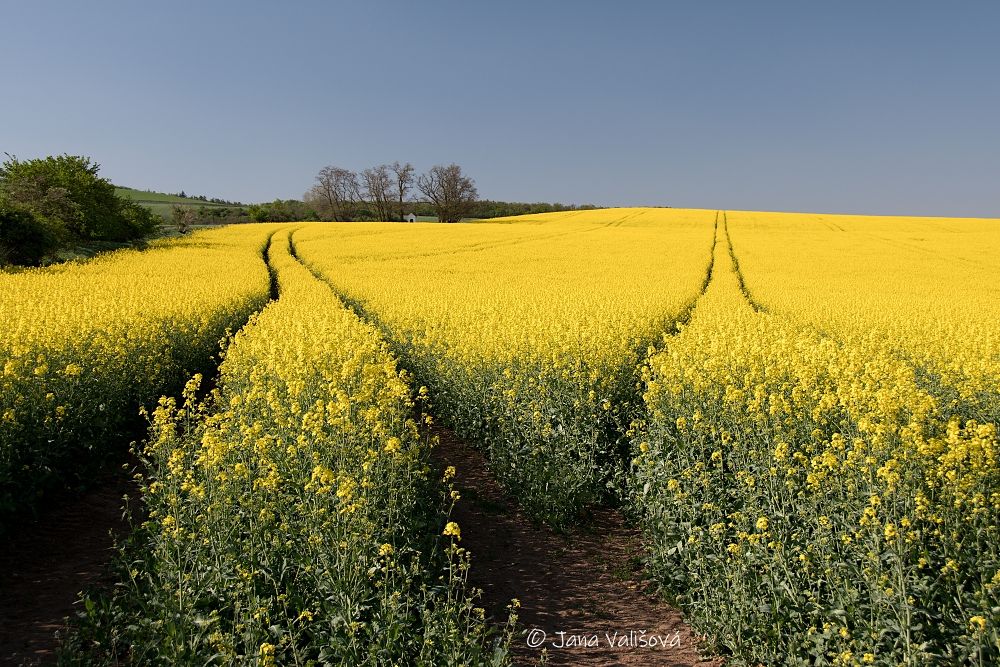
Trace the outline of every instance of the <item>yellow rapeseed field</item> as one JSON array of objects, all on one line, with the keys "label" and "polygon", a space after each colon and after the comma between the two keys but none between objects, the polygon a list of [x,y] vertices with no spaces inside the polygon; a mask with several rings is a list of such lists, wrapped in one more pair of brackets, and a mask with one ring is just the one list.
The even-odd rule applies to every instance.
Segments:
[{"label": "yellow rapeseed field", "polygon": [[555,526],[569,525],[584,506],[598,498],[620,458],[618,437],[629,426],[631,407],[638,402],[637,369],[648,345],[669,329],[695,299],[707,275],[715,212],[665,209],[614,209],[528,216],[475,225],[316,225],[297,230],[292,239],[300,257],[378,324],[400,354],[404,365],[429,387],[437,413],[462,434],[484,443],[498,478],[514,490],[527,510]]},{"label": "yellow rapeseed field", "polygon": [[0,515],[32,504],[40,493],[63,482],[65,474],[90,472],[125,426],[136,421],[140,405],[154,402],[163,392],[181,387],[187,374],[207,366],[227,329],[236,329],[268,299],[269,278],[262,255],[274,226],[255,226],[200,233],[180,241],[160,244],[150,250],[116,252],[85,263],[0,274],[0,435]]},{"label": "yellow rapeseed field", "polygon": [[1000,308],[1000,219],[901,218],[729,212],[729,218],[743,273],[753,288],[753,296],[766,308],[803,320],[838,337],[865,337],[914,364],[925,385],[938,384],[954,392],[955,410],[964,417],[996,422],[1000,414],[1000,329],[997,325]]},{"label": "yellow rapeseed field", "polygon": [[[998,242],[993,221],[865,220],[805,217],[729,213],[718,233],[714,276],[689,325],[679,335],[666,338],[646,367],[646,420],[637,437],[633,480],[634,504],[650,538],[652,567],[676,591],[700,628],[749,662],[785,663],[807,656],[835,664],[985,664],[997,655],[1000,600],[1000,480],[994,374],[999,350],[985,322],[998,310],[988,291],[972,285],[997,274],[976,244]],[[916,262],[911,238],[920,235],[941,239],[937,256]],[[948,332],[962,331],[972,339],[948,339]]]},{"label": "yellow rapeseed field", "polygon": [[[644,530],[649,570],[677,600],[697,629],[743,664],[995,664],[1000,658],[1000,333],[1000,221],[641,209],[610,209],[527,216],[474,224],[312,223],[228,228],[141,253],[119,253],[87,264],[0,275],[0,320],[11,334],[0,341],[0,504],[34,496],[72,463],[94,456],[126,417],[204,367],[226,329],[243,327],[226,348],[216,388],[197,401],[199,376],[153,411],[143,492],[150,514],[110,604],[91,604],[76,652],[160,662],[364,662],[505,664],[507,633],[492,651],[484,623],[463,591],[468,558],[461,547],[462,527],[447,519],[455,495],[432,474],[417,421],[434,415],[486,449],[492,471],[529,513],[560,529],[572,525],[588,505],[612,496]],[[280,295],[270,303],[267,255]]]},{"label": "yellow rapeseed field", "polygon": [[[104,662],[126,657],[135,664],[452,664],[485,665],[506,664],[505,651],[488,646],[483,618],[463,594],[467,557],[458,544],[461,529],[443,517],[452,499],[436,491],[427,459],[428,442],[418,437],[409,383],[375,329],[353,315],[289,253],[289,227],[275,234],[270,253],[281,294],[233,338],[220,369],[219,386],[204,403],[195,399],[201,375],[189,381],[182,404],[164,397],[153,414],[151,436],[144,453],[149,473],[143,489],[149,512],[140,549],[130,557],[112,605],[91,605],[85,622],[91,634],[77,638],[76,652]],[[451,547],[441,552],[437,538],[444,532]]]}]

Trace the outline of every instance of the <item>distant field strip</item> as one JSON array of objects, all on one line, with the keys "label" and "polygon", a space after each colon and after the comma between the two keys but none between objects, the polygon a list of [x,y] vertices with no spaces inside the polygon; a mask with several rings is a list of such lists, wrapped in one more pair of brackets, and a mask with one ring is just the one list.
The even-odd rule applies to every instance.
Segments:
[{"label": "distant field strip", "polygon": [[[845,339],[862,338],[909,360],[941,401],[954,401],[955,414],[996,423],[1000,418],[1000,220],[799,215],[729,212],[730,228],[751,293],[769,308]],[[835,219],[836,228],[824,225]]]}]

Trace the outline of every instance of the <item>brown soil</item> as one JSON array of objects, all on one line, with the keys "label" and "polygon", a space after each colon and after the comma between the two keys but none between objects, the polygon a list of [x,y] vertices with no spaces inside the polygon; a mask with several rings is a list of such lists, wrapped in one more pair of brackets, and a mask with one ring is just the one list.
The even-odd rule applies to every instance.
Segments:
[{"label": "brown soil", "polygon": [[[657,598],[640,565],[642,546],[638,533],[613,509],[596,509],[582,528],[562,535],[531,522],[489,473],[483,455],[444,429],[434,428],[441,442],[433,451],[439,466],[456,466],[456,485],[462,496],[451,517],[462,527],[462,545],[472,553],[471,585],[484,591],[481,603],[496,621],[503,623],[512,598],[520,599],[520,631],[513,644],[517,665],[538,664],[544,651],[547,665],[721,665],[719,658],[703,659],[698,650],[698,638],[684,622],[679,611]],[[83,497],[57,505],[35,521],[16,527],[7,543],[0,544],[0,664],[34,665],[51,663],[67,618],[73,614],[81,589],[111,583],[105,580],[116,537],[124,535],[129,525],[122,512],[122,496],[132,489],[131,481],[123,474],[111,477]],[[653,648],[636,644],[654,637],[666,644]],[[529,639],[537,640],[545,633],[541,646],[529,646]],[[584,646],[559,648],[575,642]]]},{"label": "brown soil", "polygon": [[[451,517],[461,526],[462,545],[472,553],[471,585],[483,590],[482,605],[500,623],[508,617],[506,608],[513,598],[520,600],[520,632],[513,645],[517,665],[538,664],[544,647],[547,665],[722,665],[721,660],[700,657],[697,637],[684,622],[680,612],[655,596],[651,583],[644,578],[640,560],[642,547],[639,535],[616,510],[595,509],[585,527],[566,534],[557,534],[530,521],[489,473],[483,455],[446,429],[437,428],[433,433],[441,439],[433,454],[438,465],[456,467],[456,487],[462,495]],[[642,646],[642,639],[651,640],[654,636],[665,639],[666,646]],[[529,647],[529,642],[537,643],[545,632],[541,647]],[[630,642],[618,646],[618,641],[627,636]],[[559,648],[577,641],[578,647]]]},{"label": "brown soil", "polygon": [[67,617],[73,616],[81,589],[106,583],[107,566],[112,558],[115,538],[128,530],[128,521],[123,518],[123,494],[134,495],[129,478],[122,472],[101,481],[96,488],[79,498],[62,500],[35,520],[13,527],[9,540],[0,545],[0,664],[35,665],[53,663],[58,642],[57,633],[65,630]]}]

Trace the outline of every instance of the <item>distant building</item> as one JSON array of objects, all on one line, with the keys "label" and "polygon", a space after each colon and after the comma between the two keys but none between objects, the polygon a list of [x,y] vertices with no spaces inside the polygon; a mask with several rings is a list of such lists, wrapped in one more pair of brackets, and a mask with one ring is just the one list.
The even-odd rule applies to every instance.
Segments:
[{"label": "distant building", "polygon": [[407,222],[412,223],[417,221],[417,217],[414,213],[410,213],[405,216],[404,220]]}]

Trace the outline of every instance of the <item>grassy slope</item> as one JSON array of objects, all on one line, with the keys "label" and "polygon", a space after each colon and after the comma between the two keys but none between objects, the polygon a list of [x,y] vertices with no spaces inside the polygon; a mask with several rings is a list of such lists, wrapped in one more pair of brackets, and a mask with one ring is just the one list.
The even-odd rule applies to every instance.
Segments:
[{"label": "grassy slope", "polygon": [[123,187],[116,187],[116,192],[119,196],[128,198],[147,207],[157,214],[168,219],[173,205],[183,206],[200,207],[200,206],[226,208],[232,206],[225,204],[221,204],[185,197],[156,192],[139,190]]}]

